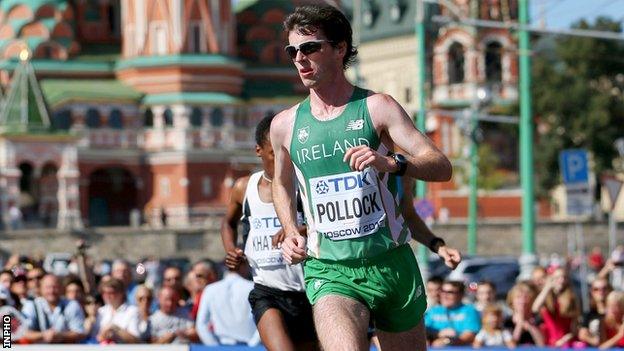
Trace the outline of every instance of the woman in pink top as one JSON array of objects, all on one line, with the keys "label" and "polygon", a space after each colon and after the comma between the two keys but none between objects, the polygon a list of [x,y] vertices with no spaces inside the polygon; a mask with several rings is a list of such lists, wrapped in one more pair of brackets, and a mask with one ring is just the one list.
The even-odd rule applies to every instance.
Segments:
[{"label": "woman in pink top", "polygon": [[575,334],[576,324],[578,318],[580,314],[580,307],[575,294],[569,284],[568,272],[566,268],[560,267],[554,270],[548,278],[543,288],[535,300],[532,307],[533,313],[539,313],[543,321],[542,329],[545,339],[546,346],[564,347],[569,347]]},{"label": "woman in pink top", "polygon": [[620,291],[614,291],[608,294],[606,301],[605,317],[601,325],[601,341],[600,348],[605,349],[615,347],[620,348],[624,347],[624,292]]}]

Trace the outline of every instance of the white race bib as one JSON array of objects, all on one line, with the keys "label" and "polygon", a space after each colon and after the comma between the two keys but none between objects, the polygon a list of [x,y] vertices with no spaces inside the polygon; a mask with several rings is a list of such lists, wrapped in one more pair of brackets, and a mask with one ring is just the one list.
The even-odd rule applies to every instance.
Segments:
[{"label": "white race bib", "polygon": [[249,216],[250,232],[247,245],[248,251],[247,255],[252,257],[258,267],[266,267],[284,265],[281,249],[278,245],[275,249],[272,245],[272,238],[281,227],[278,217],[266,217],[262,218]]},{"label": "white race bib", "polygon": [[341,240],[359,238],[375,233],[381,227],[385,226],[385,219],[386,215],[377,182],[376,172],[370,167],[361,172],[357,171],[353,172],[313,178],[309,179],[312,209],[315,216],[315,229],[322,235],[332,240]]}]

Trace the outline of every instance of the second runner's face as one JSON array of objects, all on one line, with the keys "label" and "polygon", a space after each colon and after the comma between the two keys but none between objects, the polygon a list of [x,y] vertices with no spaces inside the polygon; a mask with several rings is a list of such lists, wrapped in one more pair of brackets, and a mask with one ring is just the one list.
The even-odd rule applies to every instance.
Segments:
[{"label": "second runner's face", "polygon": [[297,51],[296,55],[293,59],[294,64],[304,85],[308,88],[316,88],[324,82],[331,81],[333,77],[342,71],[342,56],[344,56],[343,50],[344,42],[338,48],[334,48],[324,35],[319,30],[309,35],[300,34],[296,29],[288,33],[289,44],[298,47],[300,44],[311,41],[322,41],[319,49],[307,55],[303,54],[301,51]]},{"label": "second runner's face", "polygon": [[257,156],[261,158],[263,166],[263,170],[271,179],[273,175],[274,161],[274,152],[271,143],[270,139],[267,137],[263,145],[256,145],[256,152]]}]

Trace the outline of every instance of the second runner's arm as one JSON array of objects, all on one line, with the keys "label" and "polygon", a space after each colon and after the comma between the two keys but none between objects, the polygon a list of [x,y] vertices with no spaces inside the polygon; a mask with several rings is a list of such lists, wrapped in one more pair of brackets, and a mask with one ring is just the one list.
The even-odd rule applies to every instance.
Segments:
[{"label": "second runner's arm", "polygon": [[411,189],[413,189],[414,182],[413,178],[405,177],[401,177],[403,192],[401,208],[402,208],[402,214],[408,225],[413,239],[427,247],[442,258],[447,266],[454,270],[461,261],[461,255],[459,251],[453,248],[448,246],[442,241],[433,248],[429,246],[437,237],[415,211],[413,203],[413,195]]},{"label": "second runner's arm", "polygon": [[225,261],[226,265],[229,269],[237,269],[243,257],[243,251],[236,246],[238,235],[238,226],[242,213],[243,200],[249,177],[244,177],[238,179],[234,184],[231,195],[221,229],[221,235],[222,241],[226,255]]}]

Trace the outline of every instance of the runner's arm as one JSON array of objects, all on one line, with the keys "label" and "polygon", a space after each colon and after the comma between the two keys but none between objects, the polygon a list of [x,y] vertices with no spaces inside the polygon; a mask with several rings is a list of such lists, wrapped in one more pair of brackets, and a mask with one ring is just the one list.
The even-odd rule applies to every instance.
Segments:
[{"label": "runner's arm", "polygon": [[249,177],[241,177],[234,184],[231,195],[221,229],[221,236],[224,248],[226,252],[229,252],[236,249],[236,245],[238,236],[238,226],[242,213],[242,206],[244,195],[249,179]]},{"label": "runner's arm", "polygon": [[291,123],[285,123],[289,116],[287,115],[292,112],[288,110],[278,114],[271,123],[270,136],[271,143],[274,151],[274,175],[272,185],[272,189],[273,201],[275,209],[286,235],[293,233],[298,233],[298,227],[296,221],[296,200],[294,180],[294,168],[291,161],[288,149],[287,135],[289,134],[288,129]]},{"label": "runner's arm", "polygon": [[405,174],[410,177],[426,181],[439,181],[444,182],[451,179],[452,168],[449,160],[434,144],[431,140],[415,128],[412,121],[400,105],[389,95],[377,93],[368,97],[368,105],[370,114],[376,129],[381,131],[381,140],[391,147],[395,145],[406,151],[407,167]]}]

